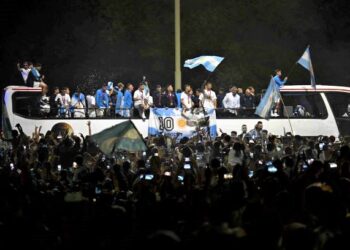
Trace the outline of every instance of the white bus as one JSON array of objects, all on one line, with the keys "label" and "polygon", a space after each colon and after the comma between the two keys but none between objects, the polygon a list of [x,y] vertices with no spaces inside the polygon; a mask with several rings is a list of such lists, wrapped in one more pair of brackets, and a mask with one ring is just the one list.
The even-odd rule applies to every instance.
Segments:
[{"label": "white bus", "polygon": [[[268,120],[253,116],[247,117],[243,111],[238,110],[238,116],[230,116],[231,113],[221,110],[217,110],[217,128],[227,133],[234,131],[240,133],[242,124],[246,124],[249,130],[254,128],[254,126],[258,121],[262,121],[265,129],[274,134],[278,135],[282,135],[293,130],[294,134],[305,136],[333,135],[337,137],[341,135],[350,135],[350,87],[318,85],[315,91],[310,85],[293,85],[291,86],[285,86],[281,89],[281,93],[285,106],[283,107],[279,117],[272,117]],[[41,88],[31,88],[20,86],[9,86],[4,89],[3,98],[2,129],[7,130],[14,129],[16,124],[21,124],[24,132],[29,136],[33,133],[35,126],[42,127],[41,132],[45,134],[47,130],[69,129],[76,134],[81,133],[85,135],[88,134],[87,121],[91,122],[92,134],[97,133],[103,130],[126,120],[125,118],[106,117],[100,118],[44,118],[39,113],[38,100],[41,95]],[[132,116],[132,120],[137,128],[145,138],[148,134],[148,120],[143,120]],[[295,110],[299,104],[303,106],[308,115],[301,117],[295,114]]]}]

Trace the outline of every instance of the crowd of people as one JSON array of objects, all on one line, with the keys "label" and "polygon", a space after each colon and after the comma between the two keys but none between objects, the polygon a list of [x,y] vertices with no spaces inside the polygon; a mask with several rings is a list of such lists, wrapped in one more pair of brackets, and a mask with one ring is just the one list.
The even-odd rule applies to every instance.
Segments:
[{"label": "crowd of people", "polygon": [[[145,77],[138,85],[136,89],[133,83],[124,84],[120,82],[116,84],[110,82],[103,84],[97,91],[89,89],[86,94],[78,85],[72,94],[69,87],[58,88],[54,86],[49,93],[48,85],[44,83],[45,76],[40,75],[41,64],[32,65],[31,63],[24,62],[22,67],[18,64],[18,69],[21,74],[24,85],[32,87],[42,87],[42,96],[39,101],[41,115],[45,116],[66,118],[71,117],[79,118],[86,117],[92,118],[97,117],[125,117],[127,118],[136,116],[146,119],[146,114],[150,107],[159,108],[181,108],[185,111],[197,108],[211,109],[212,108],[217,109],[219,113],[232,117],[239,115],[246,117],[253,117],[256,108],[262,98],[262,94],[255,94],[255,88],[251,86],[245,89],[233,86],[227,91],[220,87],[217,94],[213,89],[212,82],[207,82],[203,85],[203,89],[199,88],[194,91],[190,85],[185,85],[183,91],[179,89],[175,92],[173,85],[169,84],[164,87],[158,84],[152,89]],[[287,79],[282,79],[282,71],[277,68],[275,78],[276,84],[279,88],[284,85]],[[276,106],[273,110],[272,116],[279,116],[280,109],[277,101]]]},{"label": "crowd of people", "polygon": [[213,244],[217,247],[240,249],[303,249],[308,250],[347,249],[350,232],[350,157],[349,138],[340,138],[321,136],[317,138],[304,138],[287,134],[282,137],[271,134],[263,128],[263,123],[259,122],[253,129],[243,125],[240,131],[233,131],[229,134],[222,133],[216,138],[207,138],[200,135],[179,140],[162,136],[145,138],[149,149],[144,152],[115,152],[111,155],[104,155],[89,135],[68,135],[57,137],[52,130],[43,135],[38,127],[29,138],[23,132],[19,124],[12,132],[12,140],[1,139],[0,154],[0,242],[2,246],[9,245],[13,248],[56,249],[88,248],[105,249],[136,249],[140,246],[155,249],[204,248]]}]

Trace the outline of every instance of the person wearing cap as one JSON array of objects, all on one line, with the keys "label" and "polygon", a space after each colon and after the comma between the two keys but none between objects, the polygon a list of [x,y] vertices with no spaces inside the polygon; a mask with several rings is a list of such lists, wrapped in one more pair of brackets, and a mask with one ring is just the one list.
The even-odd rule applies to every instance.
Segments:
[{"label": "person wearing cap", "polygon": [[154,107],[158,108],[162,108],[163,106],[162,100],[163,92],[162,94],[162,89],[161,85],[157,84],[159,85],[156,85],[156,90],[153,95],[153,103]]}]

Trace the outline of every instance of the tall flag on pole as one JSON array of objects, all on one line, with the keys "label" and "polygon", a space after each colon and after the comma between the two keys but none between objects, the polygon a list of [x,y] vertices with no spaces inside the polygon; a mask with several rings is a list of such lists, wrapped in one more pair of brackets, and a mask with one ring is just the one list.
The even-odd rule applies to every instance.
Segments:
[{"label": "tall flag on pole", "polygon": [[270,112],[273,107],[273,106],[278,99],[279,97],[279,92],[276,86],[275,80],[272,76],[268,87],[264,95],[257,108],[256,109],[255,114],[263,118],[268,118],[270,114]]},{"label": "tall flag on pole", "polygon": [[184,68],[185,67],[192,69],[200,65],[203,65],[208,71],[213,72],[219,64],[223,61],[224,57],[214,56],[200,56],[195,58],[186,60],[184,64]]},{"label": "tall flag on pole", "polygon": [[314,72],[311,60],[310,51],[310,44],[306,49],[302,56],[301,57],[297,62],[298,63],[310,72],[310,76],[311,86],[314,88],[316,88],[316,84]]}]

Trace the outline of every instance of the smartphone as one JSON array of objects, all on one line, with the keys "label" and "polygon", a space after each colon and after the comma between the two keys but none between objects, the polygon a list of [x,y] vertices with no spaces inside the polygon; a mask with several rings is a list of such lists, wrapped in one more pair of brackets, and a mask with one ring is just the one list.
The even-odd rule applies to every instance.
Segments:
[{"label": "smartphone", "polygon": [[189,157],[185,157],[185,161],[190,161],[190,158]]},{"label": "smartphone", "polygon": [[158,153],[154,153],[154,156],[159,156],[159,154]]},{"label": "smartphone", "polygon": [[14,170],[14,164],[12,163],[10,163],[10,169],[13,170]]},{"label": "smartphone", "polygon": [[226,174],[224,174],[224,179],[228,180],[226,179],[232,179],[233,177],[234,176],[230,173]]},{"label": "smartphone", "polygon": [[307,164],[303,164],[303,167],[302,165],[303,170],[305,170],[309,167],[308,166]]},{"label": "smartphone", "polygon": [[277,172],[277,168],[276,167],[272,165],[273,166],[269,166],[268,168],[268,172],[271,173],[276,173]]},{"label": "smartphone", "polygon": [[25,151],[27,147],[24,145],[23,148]]},{"label": "smartphone", "polygon": [[145,151],[141,154],[145,157],[146,156],[146,152]]},{"label": "smartphone", "polygon": [[333,162],[328,164],[330,165],[330,168],[337,168],[337,164]]},{"label": "smartphone", "polygon": [[95,194],[101,194],[102,191],[100,187],[95,187]]},{"label": "smartphone", "polygon": [[110,167],[108,164],[106,167],[109,171]]},{"label": "smartphone", "polygon": [[57,165],[57,170],[60,171],[61,171],[62,167],[61,169],[61,165]]},{"label": "smartphone", "polygon": [[171,172],[169,171],[165,171],[164,174],[164,176],[171,176]]},{"label": "smartphone", "polygon": [[106,159],[105,155],[102,156],[102,161],[105,161]]},{"label": "smartphone", "polygon": [[255,172],[250,170],[248,174],[248,177],[251,178],[253,177],[254,173]]},{"label": "smartphone", "polygon": [[178,181],[182,181],[180,182],[184,181],[184,176],[180,176],[179,174],[178,179]]},{"label": "smartphone", "polygon": [[307,161],[310,166],[314,161],[314,159],[308,159]]},{"label": "smartphone", "polygon": [[152,180],[154,177],[154,175],[152,174],[146,174],[145,176],[145,180]]},{"label": "smartphone", "polygon": [[251,153],[249,154],[251,159],[252,158],[254,157],[254,153]]},{"label": "smartphone", "polygon": [[191,169],[191,165],[189,164],[184,164],[184,169]]},{"label": "smartphone", "polygon": [[73,168],[77,168],[77,163],[75,162],[73,162],[72,166]]},{"label": "smartphone", "polygon": [[323,150],[325,143],[319,143],[319,149],[322,150]]}]

